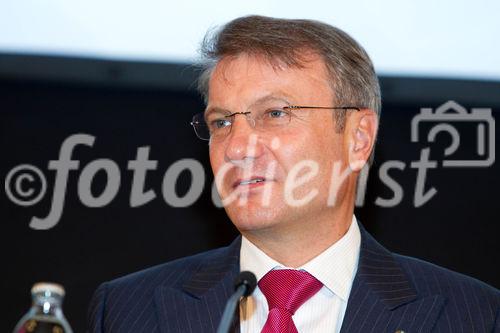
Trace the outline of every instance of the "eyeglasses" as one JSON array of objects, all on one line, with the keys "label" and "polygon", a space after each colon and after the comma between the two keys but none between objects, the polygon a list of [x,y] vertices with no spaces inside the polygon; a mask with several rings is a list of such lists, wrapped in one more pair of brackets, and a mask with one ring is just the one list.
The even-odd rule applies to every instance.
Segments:
[{"label": "eyeglasses", "polygon": [[204,112],[194,115],[191,123],[198,138],[203,140],[218,139],[222,139],[228,136],[230,132],[236,115],[244,115],[251,126],[257,130],[264,132],[273,130],[287,126],[294,115],[294,111],[304,109],[318,109],[341,110],[353,110],[360,111],[360,107],[348,106],[331,107],[315,106],[304,106],[289,105],[285,106],[262,107],[257,107],[253,110],[245,112],[237,112],[231,113],[222,111]]}]

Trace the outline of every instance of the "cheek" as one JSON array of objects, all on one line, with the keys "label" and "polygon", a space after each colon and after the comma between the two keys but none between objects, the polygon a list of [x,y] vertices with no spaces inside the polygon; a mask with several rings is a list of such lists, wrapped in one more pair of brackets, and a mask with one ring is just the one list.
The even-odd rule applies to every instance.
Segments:
[{"label": "cheek", "polygon": [[210,162],[214,175],[220,169],[224,162],[224,149],[219,146],[210,145],[209,148],[209,154]]},{"label": "cheek", "polygon": [[322,165],[325,161],[329,162],[333,158],[338,159],[340,156],[341,137],[328,131],[315,131],[311,130],[301,131],[281,137],[279,149],[275,149],[275,154],[282,164],[287,166],[288,171],[295,164],[304,160],[312,160]]},{"label": "cheek", "polygon": [[276,151],[275,156],[283,170],[286,176],[299,162],[306,160],[310,160],[317,164],[318,168],[318,173],[310,182],[310,184],[322,184],[330,180],[332,172],[337,163],[342,170],[344,164],[342,152],[342,136],[335,133],[328,134],[321,136],[311,133],[302,133],[302,135],[292,137],[284,138],[283,142],[287,142],[281,145],[279,150]]},{"label": "cheek", "polygon": [[300,162],[309,158],[306,145],[302,140],[298,140],[297,137],[289,138],[285,137],[280,139],[281,143],[279,147],[274,153],[276,159],[278,163],[282,168],[285,173],[291,172],[292,168]]}]

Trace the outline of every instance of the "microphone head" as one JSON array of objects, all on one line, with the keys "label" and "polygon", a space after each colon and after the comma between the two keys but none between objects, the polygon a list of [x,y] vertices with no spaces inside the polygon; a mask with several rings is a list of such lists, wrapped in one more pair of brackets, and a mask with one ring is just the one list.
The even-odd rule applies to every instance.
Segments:
[{"label": "microphone head", "polygon": [[252,294],[255,289],[257,285],[257,280],[255,274],[249,271],[242,271],[238,276],[235,281],[235,290],[239,288],[242,285],[246,286],[244,295],[246,297]]}]

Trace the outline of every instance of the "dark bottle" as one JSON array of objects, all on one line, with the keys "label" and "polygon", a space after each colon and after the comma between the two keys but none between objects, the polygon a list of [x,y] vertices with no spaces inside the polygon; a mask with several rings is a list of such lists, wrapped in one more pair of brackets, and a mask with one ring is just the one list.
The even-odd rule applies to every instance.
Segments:
[{"label": "dark bottle", "polygon": [[60,285],[52,283],[37,283],[31,288],[32,300],[32,305],[27,314],[23,316],[14,329],[14,333],[72,333],[72,330],[63,314],[62,307],[62,303],[65,293],[64,288]]}]

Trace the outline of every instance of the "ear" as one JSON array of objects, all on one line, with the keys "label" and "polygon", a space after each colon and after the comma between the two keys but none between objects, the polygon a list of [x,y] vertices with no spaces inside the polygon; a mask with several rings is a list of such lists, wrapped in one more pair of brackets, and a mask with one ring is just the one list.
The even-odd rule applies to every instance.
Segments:
[{"label": "ear", "polygon": [[347,152],[349,166],[352,171],[358,172],[366,165],[374,147],[376,137],[378,128],[378,117],[374,111],[370,109],[361,109],[361,110],[353,112],[347,117],[345,131],[347,147],[348,151]]}]

